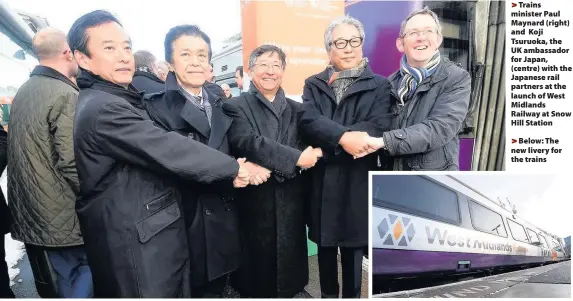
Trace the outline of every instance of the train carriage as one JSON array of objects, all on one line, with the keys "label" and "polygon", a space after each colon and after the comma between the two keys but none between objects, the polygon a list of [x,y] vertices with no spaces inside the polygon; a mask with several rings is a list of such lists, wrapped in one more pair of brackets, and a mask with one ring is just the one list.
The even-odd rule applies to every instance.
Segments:
[{"label": "train carriage", "polygon": [[452,176],[440,175],[374,175],[372,181],[372,248],[373,275],[380,277],[409,277],[432,274],[447,274],[466,273],[507,268],[512,267],[541,265],[566,259],[561,243],[544,231],[527,222]]}]

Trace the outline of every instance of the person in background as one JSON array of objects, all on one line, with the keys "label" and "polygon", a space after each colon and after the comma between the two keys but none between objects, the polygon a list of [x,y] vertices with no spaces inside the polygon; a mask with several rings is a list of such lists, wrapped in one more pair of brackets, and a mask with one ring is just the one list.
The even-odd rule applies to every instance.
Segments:
[{"label": "person in background", "polygon": [[157,71],[157,75],[162,81],[166,81],[167,75],[169,72],[170,68],[169,63],[168,63],[165,61],[160,61],[156,63]]},{"label": "person in background", "polygon": [[210,65],[209,70],[206,71],[206,82],[210,83],[214,83],[214,66],[212,62],[208,64]]},{"label": "person in background", "polygon": [[[165,38],[165,59],[172,65],[174,72],[168,73],[165,92],[152,95],[146,100],[148,112],[153,120],[168,130],[173,131],[223,153],[230,154],[227,133],[233,120],[222,113],[223,98],[207,88],[208,84],[218,86],[205,81],[208,75],[211,46],[210,38],[195,25],[182,25],[170,29]],[[185,180],[180,183],[178,189],[182,197],[182,201],[191,257],[192,296],[199,298],[221,298],[228,274],[238,268],[240,248],[236,204],[233,187],[227,183],[219,183],[212,185]]]},{"label": "person in background", "polygon": [[308,281],[308,267],[305,219],[306,189],[306,173],[300,170],[313,167],[322,155],[321,150],[304,146],[298,134],[297,124],[300,104],[286,97],[281,85],[286,64],[286,55],[279,47],[268,45],[264,45],[255,49],[250,56],[249,65],[252,81],[251,90],[223,103],[223,109],[233,120],[229,133],[232,155],[246,157],[249,162],[259,165],[250,170],[252,185],[237,192],[237,200],[242,246],[242,265],[237,274],[237,287],[242,297],[255,298],[290,298],[303,290]]},{"label": "person in background", "polygon": [[440,54],[439,48],[443,40],[442,31],[437,15],[426,7],[410,14],[402,23],[399,37],[396,41],[396,47],[404,54],[400,62],[400,69],[389,77],[394,93],[397,97],[392,106],[397,115],[391,131],[387,131],[378,139],[370,140],[370,152],[380,149],[385,153],[394,158],[393,170],[427,170],[432,171],[459,170],[459,142],[458,135],[468,110],[471,92],[471,77],[467,71]]},{"label": "person in background", "polygon": [[310,198],[310,209],[309,238],[317,244],[320,280],[320,285],[323,297],[338,298],[339,294],[338,271],[338,250],[340,249],[342,269],[342,298],[359,298],[361,293],[362,271],[362,262],[365,248],[368,244],[368,214],[369,210],[368,193],[368,171],[379,169],[380,159],[375,153],[355,160],[369,150],[368,137],[380,135],[391,127],[392,116],[389,111],[391,100],[391,86],[387,79],[372,72],[367,59],[363,55],[362,47],[365,37],[363,24],[349,15],[331,21],[325,32],[325,45],[331,64],[323,71],[306,79],[303,92],[303,110],[298,128],[305,142],[314,144],[322,149],[324,157],[310,173],[312,174]]},{"label": "person in background", "polygon": [[[8,185],[9,205],[13,219],[11,231],[13,239],[24,242],[29,254],[36,253],[31,249],[38,249],[45,253],[56,275],[57,289],[60,298],[90,298],[93,292],[92,278],[75,209],[76,195],[79,191],[79,185],[73,149],[73,121],[78,92],[76,81],[78,66],[67,42],[65,33],[53,28],[46,28],[39,31],[33,39],[34,50],[39,60],[39,65],[31,72],[30,79],[18,90],[11,108],[11,119],[8,137]],[[37,282],[44,282],[41,271],[32,268]],[[31,263],[36,264],[36,259],[31,258]]]},{"label": "person in background", "polygon": [[68,36],[70,46],[81,69],[78,83],[80,90],[74,123],[74,146],[80,185],[76,208],[93,274],[94,294],[96,298],[176,298],[191,298],[191,277],[189,249],[177,183],[183,179],[195,183],[210,184],[219,183],[241,187],[248,185],[249,175],[242,160],[237,160],[194,140],[163,128],[151,120],[146,110],[142,95],[131,84],[135,67],[130,38],[116,17],[105,11],[97,10],[84,15],[74,22]]},{"label": "person in background", "polygon": [[134,74],[132,84],[138,91],[143,92],[147,94],[161,92],[165,88],[165,84],[163,80],[158,76],[157,63],[156,57],[148,51],[141,50],[134,53],[135,62],[135,66],[136,70]]},{"label": "person in background", "polygon": [[229,99],[233,97],[230,86],[228,84],[225,83],[220,85],[220,87],[223,89],[226,99]]},{"label": "person in background", "polygon": [[244,74],[243,73],[243,66],[239,66],[236,68],[235,75],[235,82],[238,88],[242,91],[243,91],[243,83],[244,85],[243,78]]},{"label": "person in background", "polygon": [[[6,255],[5,246],[5,235],[10,232],[11,215],[5,199],[4,194],[0,188],[0,298],[15,298],[14,294],[10,287],[9,268],[5,259]],[[0,128],[0,175],[2,175],[7,165],[7,133],[2,126]]]}]

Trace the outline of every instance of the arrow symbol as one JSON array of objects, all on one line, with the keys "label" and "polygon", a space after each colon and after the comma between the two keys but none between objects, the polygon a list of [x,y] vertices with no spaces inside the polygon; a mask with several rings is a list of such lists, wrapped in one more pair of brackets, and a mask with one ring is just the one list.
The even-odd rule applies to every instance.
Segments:
[{"label": "arrow symbol", "polygon": [[512,8],[517,6],[517,4],[516,3],[512,3]]},{"label": "arrow symbol", "polygon": [[512,139],[512,144],[517,142],[517,140],[516,139]]}]

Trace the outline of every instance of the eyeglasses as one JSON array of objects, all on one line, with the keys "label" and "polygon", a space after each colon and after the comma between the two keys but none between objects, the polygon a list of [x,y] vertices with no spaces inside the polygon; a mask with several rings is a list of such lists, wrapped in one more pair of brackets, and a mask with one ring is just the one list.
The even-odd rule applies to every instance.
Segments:
[{"label": "eyeglasses", "polygon": [[356,37],[348,40],[344,39],[339,39],[331,43],[331,45],[333,45],[338,49],[342,49],[346,48],[349,43],[352,48],[356,48],[362,45],[363,39],[362,37]]},{"label": "eyeglasses", "polygon": [[281,71],[283,70],[283,66],[279,64],[272,64],[263,63],[259,64],[253,64],[256,66],[264,70],[268,70]]},{"label": "eyeglasses", "polygon": [[409,38],[413,38],[423,36],[428,36],[433,35],[437,32],[436,31],[435,29],[426,29],[428,30],[416,31],[418,30],[411,31],[403,35],[402,38],[406,37]]}]

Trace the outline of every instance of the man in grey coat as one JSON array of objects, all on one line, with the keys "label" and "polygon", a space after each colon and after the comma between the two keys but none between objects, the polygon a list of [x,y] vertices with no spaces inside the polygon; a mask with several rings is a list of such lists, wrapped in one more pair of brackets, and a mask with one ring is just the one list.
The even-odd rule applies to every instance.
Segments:
[{"label": "man in grey coat", "polygon": [[459,144],[458,135],[468,110],[471,88],[471,79],[469,73],[439,54],[439,48],[443,40],[440,23],[437,15],[426,7],[412,13],[402,24],[399,37],[396,41],[397,49],[404,54],[400,62],[400,69],[390,76],[395,103],[392,107],[392,111],[396,117],[391,130],[384,133],[382,137],[375,139],[368,138],[371,146],[365,154],[381,149],[394,158],[393,170],[459,170]]},{"label": "man in grey coat", "polygon": [[57,292],[60,297],[89,298],[92,294],[92,278],[75,209],[76,197],[79,187],[73,148],[73,119],[78,90],[75,80],[78,73],[78,66],[68,45],[65,33],[52,28],[46,28],[37,33],[33,40],[33,47],[40,64],[31,72],[30,78],[19,90],[15,96],[11,111],[8,139],[8,184],[9,205],[13,218],[11,233],[13,238],[25,243],[39,291],[42,297],[54,297],[42,293],[47,272],[42,266],[53,267],[57,280]]}]

